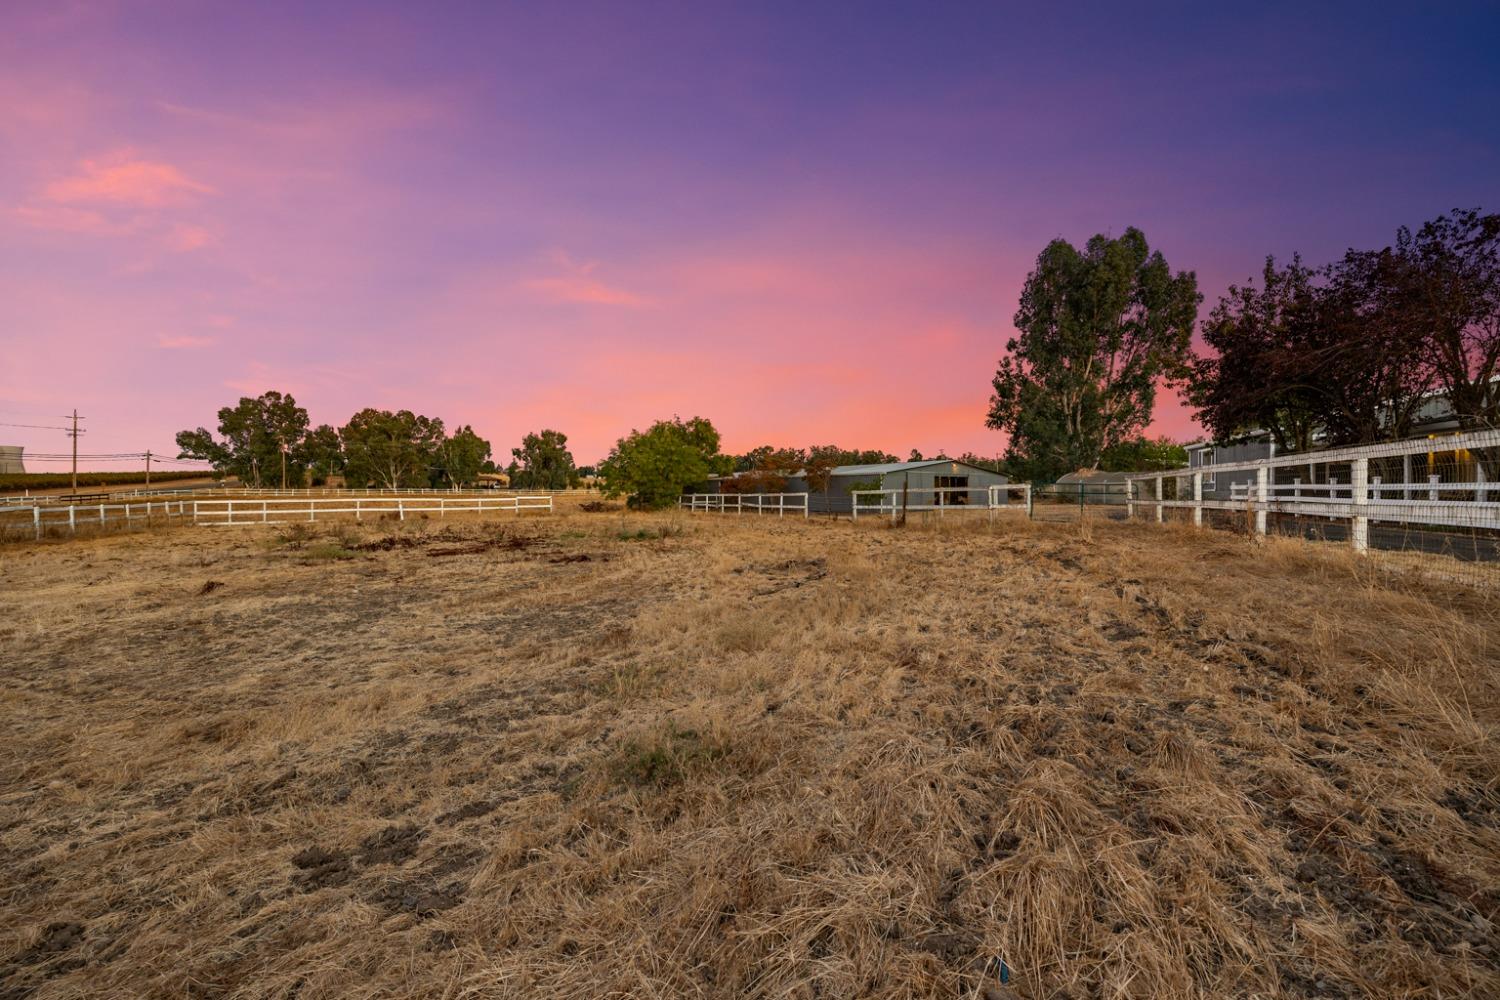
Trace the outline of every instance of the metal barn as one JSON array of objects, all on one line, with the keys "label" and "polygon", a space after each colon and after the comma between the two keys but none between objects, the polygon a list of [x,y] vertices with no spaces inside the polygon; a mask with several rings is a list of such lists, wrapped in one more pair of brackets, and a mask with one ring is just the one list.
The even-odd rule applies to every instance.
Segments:
[{"label": "metal barn", "polygon": [[[811,493],[806,480],[800,473],[787,478],[786,492],[809,493],[809,509],[816,513],[850,513],[852,509],[851,489],[912,490],[911,503],[916,506],[952,505],[985,506],[989,486],[1009,484],[1005,476],[967,463],[951,460],[926,461],[837,467],[832,471],[827,491]],[[937,487],[963,491],[944,494],[939,502],[930,491]]]},{"label": "metal barn", "polygon": [[[986,506],[989,486],[1008,485],[1006,476],[960,461],[945,459],[911,462],[838,466],[832,470],[827,491],[812,492],[802,470],[786,474],[785,493],[809,493],[808,506],[812,513],[852,513],[850,490],[862,489],[909,490],[913,507],[948,506]],[[725,482],[747,474],[738,473],[730,476],[711,477],[706,485],[694,488],[695,492],[714,494],[726,493]],[[938,488],[959,491],[942,494],[940,501],[931,491]]]}]

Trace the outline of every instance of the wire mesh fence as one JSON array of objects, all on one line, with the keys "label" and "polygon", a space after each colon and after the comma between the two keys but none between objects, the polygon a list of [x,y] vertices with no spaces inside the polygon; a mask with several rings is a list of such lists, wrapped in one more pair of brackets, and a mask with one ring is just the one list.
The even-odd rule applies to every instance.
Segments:
[{"label": "wire mesh fence", "polygon": [[1127,515],[1129,484],[1122,479],[1111,482],[1070,482],[1062,481],[1034,486],[1032,492],[1034,502],[1033,519],[1049,521],[1074,521],[1087,517],[1100,517],[1122,521]]},{"label": "wire mesh fence", "polygon": [[1128,514],[1161,522],[1184,520],[1206,527],[1348,545],[1362,555],[1450,580],[1500,588],[1500,431],[1479,431],[1358,447],[1289,454],[1255,461],[1209,465],[1164,473],[1129,476]]}]

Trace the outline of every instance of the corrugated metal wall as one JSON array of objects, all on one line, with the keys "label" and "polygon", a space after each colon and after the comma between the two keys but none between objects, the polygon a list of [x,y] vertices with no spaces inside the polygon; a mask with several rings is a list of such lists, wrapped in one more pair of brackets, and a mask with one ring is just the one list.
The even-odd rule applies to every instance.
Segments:
[{"label": "corrugated metal wall", "polygon": [[[809,497],[809,510],[814,513],[851,513],[852,501],[848,491],[853,487],[868,488],[901,489],[904,483],[909,491],[932,490],[939,476],[959,476],[968,478],[967,489],[963,495],[968,505],[983,506],[987,503],[988,486],[1008,484],[1006,476],[956,463],[946,463],[911,470],[888,473],[881,477],[873,474],[832,476],[825,492],[811,493]],[[784,493],[810,493],[808,483],[804,477],[794,476],[787,479]],[[914,505],[932,505],[934,494],[923,492],[912,495],[910,501]],[[698,488],[698,492],[721,493],[719,482],[710,482],[706,487]]]},{"label": "corrugated metal wall", "polygon": [[[910,492],[931,490],[935,488],[938,477],[967,477],[967,488],[964,494],[947,494],[955,499],[961,496],[968,505],[983,507],[987,502],[988,487],[992,485],[1004,485],[1009,482],[1005,476],[955,463],[887,473],[878,488],[898,490],[905,488],[909,491],[911,504],[925,506],[934,504],[934,494],[926,492]],[[852,506],[849,489],[858,485],[869,489],[872,476],[836,476],[831,480],[829,494],[825,497],[816,495],[810,499],[810,508],[816,512],[850,513]]]}]

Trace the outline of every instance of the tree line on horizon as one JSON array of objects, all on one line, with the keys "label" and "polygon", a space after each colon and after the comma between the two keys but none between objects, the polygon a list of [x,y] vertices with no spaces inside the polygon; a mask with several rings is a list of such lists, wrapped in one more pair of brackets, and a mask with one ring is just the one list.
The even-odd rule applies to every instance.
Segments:
[{"label": "tree line on horizon", "polygon": [[[179,457],[207,460],[219,474],[234,476],[251,487],[299,487],[321,484],[336,476],[356,488],[460,488],[474,485],[482,474],[502,471],[492,459],[492,444],[465,424],[448,434],[443,421],[406,410],[361,409],[340,429],[327,424],[312,427],[307,412],[291,395],[272,390],[218,410],[218,436],[203,427],[176,434]],[[594,470],[576,468],[564,434],[551,429],[526,434],[506,470],[512,487],[555,490],[573,487]]]},{"label": "tree line on horizon", "polygon": [[[763,445],[738,455],[720,452],[720,433],[707,418],[661,420],[621,438],[599,466],[576,466],[564,433],[549,429],[526,434],[504,470],[491,459],[492,445],[465,424],[449,435],[442,420],[405,411],[362,409],[339,429],[327,424],[312,427],[307,412],[291,395],[272,390],[218,410],[218,435],[202,427],[177,433],[179,457],[208,460],[216,472],[257,488],[320,485],[337,476],[353,488],[461,488],[473,485],[483,474],[505,471],[513,488],[559,491],[595,480],[606,495],[630,497],[633,506],[657,508],[674,503],[685,487],[706,483],[711,476],[739,473],[726,490],[780,492],[789,473],[801,473],[815,490],[825,490],[835,467],[900,463],[900,456],[878,449],[845,449],[833,444],[798,448]],[[1111,447],[1105,458],[1128,471],[1175,467],[1186,460],[1181,446],[1165,439],[1136,438]],[[914,448],[904,461],[955,460],[1001,473],[1009,471],[1007,461],[968,453],[924,455]]]}]

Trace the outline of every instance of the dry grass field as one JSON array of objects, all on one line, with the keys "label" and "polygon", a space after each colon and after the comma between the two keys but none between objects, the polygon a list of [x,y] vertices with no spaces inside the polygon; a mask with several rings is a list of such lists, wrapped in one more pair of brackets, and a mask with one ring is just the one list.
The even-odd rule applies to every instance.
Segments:
[{"label": "dry grass field", "polygon": [[1500,996],[1499,608],[1443,584],[1380,579],[1339,550],[1142,525],[911,526],[571,512],[547,519],[171,530],[0,549],[0,997],[1463,997]]}]

